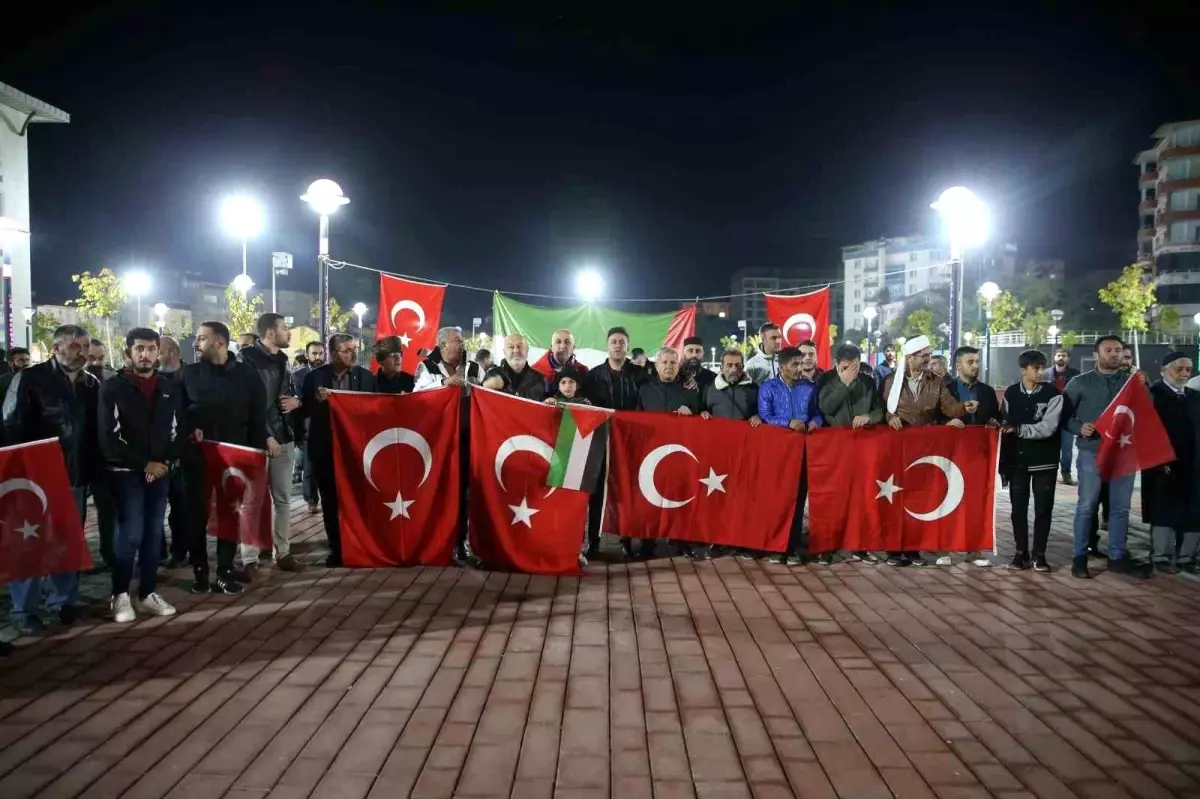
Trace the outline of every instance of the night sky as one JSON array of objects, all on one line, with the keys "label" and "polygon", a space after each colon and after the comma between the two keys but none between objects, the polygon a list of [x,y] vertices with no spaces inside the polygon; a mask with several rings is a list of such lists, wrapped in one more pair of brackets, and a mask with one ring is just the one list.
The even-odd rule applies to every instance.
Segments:
[{"label": "night sky", "polygon": [[[840,244],[936,227],[927,205],[945,185],[969,184],[993,206],[1002,235],[1019,241],[1024,255],[1066,258],[1069,272],[1117,268],[1133,260],[1137,224],[1134,156],[1160,122],[1200,117],[1199,4],[1155,2],[1139,10],[1097,11],[1090,4],[1054,3],[1054,11],[962,4],[951,11],[851,4],[784,15],[747,13],[755,4],[719,4],[714,15],[682,10],[575,11],[570,3],[542,13],[416,15],[351,3],[265,7],[219,3],[117,3],[69,20],[48,3],[24,30],[5,33],[0,79],[72,113],[72,125],[33,127],[30,138],[34,288],[41,303],[70,297],[69,273],[102,265],[187,268],[226,282],[240,269],[240,251],[217,224],[216,202],[234,191],[256,194],[269,208],[269,232],[251,245],[251,274],[264,286],[270,250],[294,251],[298,268],[285,287],[314,290],[317,220],[297,197],[316,176],[338,179],[353,202],[334,219],[333,257],[435,279],[551,294],[571,293],[572,267],[590,260],[604,267],[613,296],[685,296],[728,293],[730,273],[745,266],[836,270]],[[452,292],[448,302],[453,322],[489,309],[487,295]],[[332,288],[346,303],[375,297],[338,273]]]}]

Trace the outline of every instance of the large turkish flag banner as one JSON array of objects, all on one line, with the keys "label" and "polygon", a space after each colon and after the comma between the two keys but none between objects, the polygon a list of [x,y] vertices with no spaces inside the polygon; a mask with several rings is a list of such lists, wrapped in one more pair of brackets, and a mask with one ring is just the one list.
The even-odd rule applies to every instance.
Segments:
[{"label": "large turkish flag banner", "polygon": [[0,585],[16,580],[32,579],[54,574],[86,571],[92,569],[92,560],[86,542],[80,512],[70,484],[60,442],[54,438],[35,442],[0,448]]},{"label": "large turkish flag banner", "polygon": [[442,285],[418,282],[380,274],[380,294],[376,333],[376,340],[395,335],[400,337],[403,345],[402,370],[410,374],[414,374],[422,359],[418,352],[421,348],[432,349],[436,344],[436,338],[446,287]]},{"label": "large turkish flag banner", "polygon": [[470,539],[474,554],[481,558],[487,568],[556,575],[579,574],[578,559],[586,530],[589,493],[546,485],[560,423],[561,411],[551,406],[476,387],[471,393],[471,469],[469,523]]},{"label": "large turkish flag banner", "polygon": [[400,396],[353,392],[334,392],[329,396],[343,559],[347,566],[372,567],[421,565],[444,566],[450,563],[456,535],[461,488],[459,453],[459,388],[444,388]]},{"label": "large turkish flag banner", "polygon": [[804,447],[803,434],[765,425],[753,429],[746,422],[641,412],[617,412],[612,422],[608,491],[609,520],[605,527],[622,535],[641,538],[666,538],[779,552],[785,550],[793,516]]},{"label": "large turkish flag banner", "polygon": [[883,426],[856,430],[845,428],[815,431],[806,438],[806,455],[809,480],[809,551],[859,550],[994,551],[994,493],[1000,431],[983,427],[928,426],[907,428],[898,432]]},{"label": "large turkish flag banner", "polygon": [[828,287],[800,295],[784,295],[764,294],[767,318],[780,327],[786,346],[794,346],[811,339],[816,346],[818,358],[817,365],[822,369],[828,369],[832,367],[831,345],[829,333],[830,291]]},{"label": "large turkish flag banner", "polygon": [[212,441],[205,441],[201,444],[205,459],[205,487],[209,498],[208,533],[218,538],[268,550],[272,548],[272,504],[269,494],[268,469],[268,454],[263,450]]},{"label": "large turkish flag banner", "polygon": [[1094,424],[1102,439],[1096,458],[1097,470],[1103,481],[1175,461],[1176,456],[1171,443],[1147,389],[1142,373],[1138,372],[1129,379]]}]

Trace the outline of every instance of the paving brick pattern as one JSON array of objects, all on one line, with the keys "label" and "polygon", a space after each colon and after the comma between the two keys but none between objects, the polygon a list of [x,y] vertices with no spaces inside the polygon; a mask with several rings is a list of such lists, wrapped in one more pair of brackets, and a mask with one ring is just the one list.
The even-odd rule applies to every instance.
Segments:
[{"label": "paving brick pattern", "polygon": [[[17,654],[0,662],[0,797],[471,797],[877,797],[1200,797],[1200,582],[1186,576],[1158,576],[1144,583],[1102,573],[1093,581],[967,566],[902,570],[851,563],[795,568],[727,558],[701,564],[678,560],[596,564],[582,580],[435,569],[273,571],[241,597],[192,597],[183,592],[187,575],[176,572],[163,590],[181,614],[118,627],[95,605],[83,622],[34,642],[20,640]],[[293,535],[304,560],[321,563],[319,521],[296,504]],[[1059,488],[1051,562],[1066,565],[1073,489]],[[105,577],[88,579],[85,596],[106,597]],[[1006,496],[1001,498],[1002,537],[1008,537]]]}]

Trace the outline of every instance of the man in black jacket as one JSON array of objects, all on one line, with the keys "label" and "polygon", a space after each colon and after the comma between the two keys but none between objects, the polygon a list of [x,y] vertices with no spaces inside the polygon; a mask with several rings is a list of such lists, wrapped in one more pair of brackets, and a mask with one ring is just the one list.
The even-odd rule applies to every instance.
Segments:
[{"label": "man in black jacket", "polygon": [[528,345],[524,336],[518,333],[511,333],[504,339],[504,358],[500,365],[489,370],[483,382],[484,386],[509,394],[540,402],[546,397],[546,385],[544,377],[527,362]]},{"label": "man in black jacket", "polygon": [[126,335],[124,356],[129,367],[103,382],[99,403],[99,441],[105,463],[106,481],[117,508],[110,608],[114,620],[120,624],[136,621],[136,613],[129,595],[135,561],[139,568],[139,607],[151,616],[172,616],[177,611],[157,591],[157,573],[170,478],[170,464],[178,458],[187,434],[180,424],[182,415],[181,391],[175,382],[157,373],[159,334],[147,328],[134,328]]},{"label": "man in black jacket", "polygon": [[413,393],[415,386],[414,376],[402,371],[403,351],[402,339],[398,336],[388,336],[376,342],[374,349],[374,358],[379,367],[376,375],[377,389],[380,393],[399,394]]},{"label": "man in black jacket", "polygon": [[665,346],[659,349],[654,362],[657,379],[647,379],[639,388],[639,410],[672,413],[686,416],[699,414],[701,410],[699,390],[684,383],[680,370],[680,361],[678,351],[671,347]]},{"label": "man in black jacket", "polygon": [[[188,566],[191,535],[188,519],[188,509],[182,469],[178,458],[170,466],[167,523],[171,532],[170,546],[168,550],[165,531],[163,537],[162,552],[169,552],[170,556],[166,564],[168,571]],[[159,336],[158,374],[178,388],[182,367],[181,349],[177,340],[169,336]]]},{"label": "man in black jacket", "polygon": [[[197,329],[194,345],[198,361],[181,369],[180,381],[189,438],[197,445],[206,440],[267,450],[267,432],[265,414],[266,397],[262,380],[252,367],[238,361],[229,351],[230,332],[222,322],[203,322]],[[217,569],[215,578],[210,581],[207,554],[208,493],[203,450],[198,446],[185,446],[182,461],[192,527],[190,555],[194,573],[193,593],[215,593],[238,594],[243,590],[233,572],[236,543],[220,538],[216,541]]]},{"label": "man in black jacket", "polygon": [[1175,457],[1171,462],[1142,472],[1142,520],[1151,526],[1151,567],[1170,573],[1176,573],[1182,568],[1190,573],[1197,574],[1197,551],[1200,546],[1200,469],[1200,393],[1186,386],[1193,373],[1193,362],[1185,352],[1171,351],[1162,359],[1162,379],[1149,388],[1156,411],[1171,442]]},{"label": "man in black jacket", "polygon": [[681,356],[681,368],[682,378],[685,384],[696,387],[702,399],[708,388],[715,382],[717,375],[703,365],[704,353],[703,339],[697,335],[685,338]]},{"label": "man in black jacket", "polygon": [[334,334],[329,341],[330,363],[314,369],[305,379],[300,408],[303,415],[309,422],[307,438],[308,451],[315,468],[315,474],[322,502],[323,521],[330,550],[326,565],[331,568],[343,566],[342,557],[330,413],[328,403],[329,392],[334,390],[364,392],[375,392],[377,388],[375,377],[367,370],[357,365],[357,340],[349,334]]},{"label": "man in black jacket", "polygon": [[[318,513],[320,497],[315,478],[315,468],[308,453],[306,444],[307,420],[303,418],[303,414],[297,414],[294,420],[294,430],[296,447],[302,454],[302,492],[310,514]],[[292,373],[293,392],[295,396],[302,397],[304,382],[310,372],[322,365],[325,361],[325,347],[323,342],[311,341],[306,345],[304,353],[304,364],[297,367]]]},{"label": "man in black jacket", "polygon": [[[300,565],[290,553],[290,504],[295,451],[291,418],[301,403],[294,393],[288,370],[288,359],[285,350],[290,343],[290,331],[284,317],[276,313],[264,313],[258,319],[256,325],[258,336],[256,343],[240,353],[243,362],[255,370],[264,384],[265,394],[264,414],[266,421],[269,487],[274,509],[272,536],[276,566],[283,571],[300,571]],[[253,582],[258,567],[259,551],[255,546],[239,545],[238,559],[240,567],[239,580]]]},{"label": "man in black jacket", "polygon": [[[100,454],[97,433],[97,411],[100,381],[85,370],[91,338],[86,331],[76,325],[65,325],[55,329],[51,359],[19,372],[13,380],[3,404],[5,444],[12,445],[54,438],[60,439],[68,474],[81,519],[86,517],[87,488],[100,473]],[[10,583],[14,617],[21,635],[35,635],[42,629],[42,623],[36,612],[41,591],[39,580],[21,580]],[[78,574],[60,573],[46,578],[46,608],[57,613],[61,622],[70,625],[77,617]]]}]

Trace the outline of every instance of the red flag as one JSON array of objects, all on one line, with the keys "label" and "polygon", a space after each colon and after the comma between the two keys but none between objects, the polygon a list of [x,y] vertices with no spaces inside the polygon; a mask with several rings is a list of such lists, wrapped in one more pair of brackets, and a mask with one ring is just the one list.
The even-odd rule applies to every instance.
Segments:
[{"label": "red flag", "polygon": [[798,295],[782,295],[764,294],[766,314],[769,320],[780,327],[786,346],[798,346],[801,342],[811,339],[817,348],[817,366],[822,369],[832,368],[831,345],[829,334],[829,287],[809,293]]},{"label": "red flag", "polygon": [[86,571],[92,569],[92,560],[86,542],[80,513],[68,476],[60,442],[53,438],[35,442],[0,448],[0,585],[15,580],[31,579],[54,574]]},{"label": "red flag", "polygon": [[449,565],[457,529],[460,488],[459,453],[459,388],[445,388],[401,396],[369,393],[333,392],[329,398],[334,447],[334,459],[344,562],[349,566]]},{"label": "red flag", "polygon": [[622,535],[722,544],[768,551],[785,550],[799,482],[804,436],[795,432],[765,425],[754,428],[743,422],[640,412],[617,412],[612,423],[609,476],[608,481],[610,521],[606,526]]},{"label": "red flag", "polygon": [[560,412],[550,406],[480,388],[471,392],[471,433],[470,538],[474,552],[488,567],[540,574],[579,574],[578,558],[586,531],[589,494],[546,485],[558,430]]},{"label": "red flag", "polygon": [[1096,458],[1097,470],[1103,481],[1175,461],[1176,455],[1146,387],[1143,375],[1139,372],[1128,380],[1108,407],[1094,423],[1096,430],[1102,438]]},{"label": "red flag", "polygon": [[809,482],[810,551],[861,550],[917,550],[962,552],[994,550],[994,495],[999,433],[993,429],[972,426],[962,430],[946,426],[911,427],[898,432],[883,426],[857,430],[842,428],[817,431],[806,438],[806,454]]},{"label": "red flag", "polygon": [[268,485],[267,452],[253,448],[206,440],[202,444],[205,460],[205,487],[209,497],[207,533],[218,538],[269,550],[272,546],[272,506]]},{"label": "red flag", "polygon": [[419,349],[432,349],[436,344],[436,338],[445,291],[445,285],[416,282],[387,275],[380,275],[380,295],[376,334],[376,340],[395,335],[400,337],[403,345],[402,370],[410,374],[414,374],[421,360]]},{"label": "red flag", "polygon": [[697,306],[693,304],[683,308],[675,315],[670,324],[662,345],[669,346],[681,351],[684,345],[685,338],[695,336]]}]

